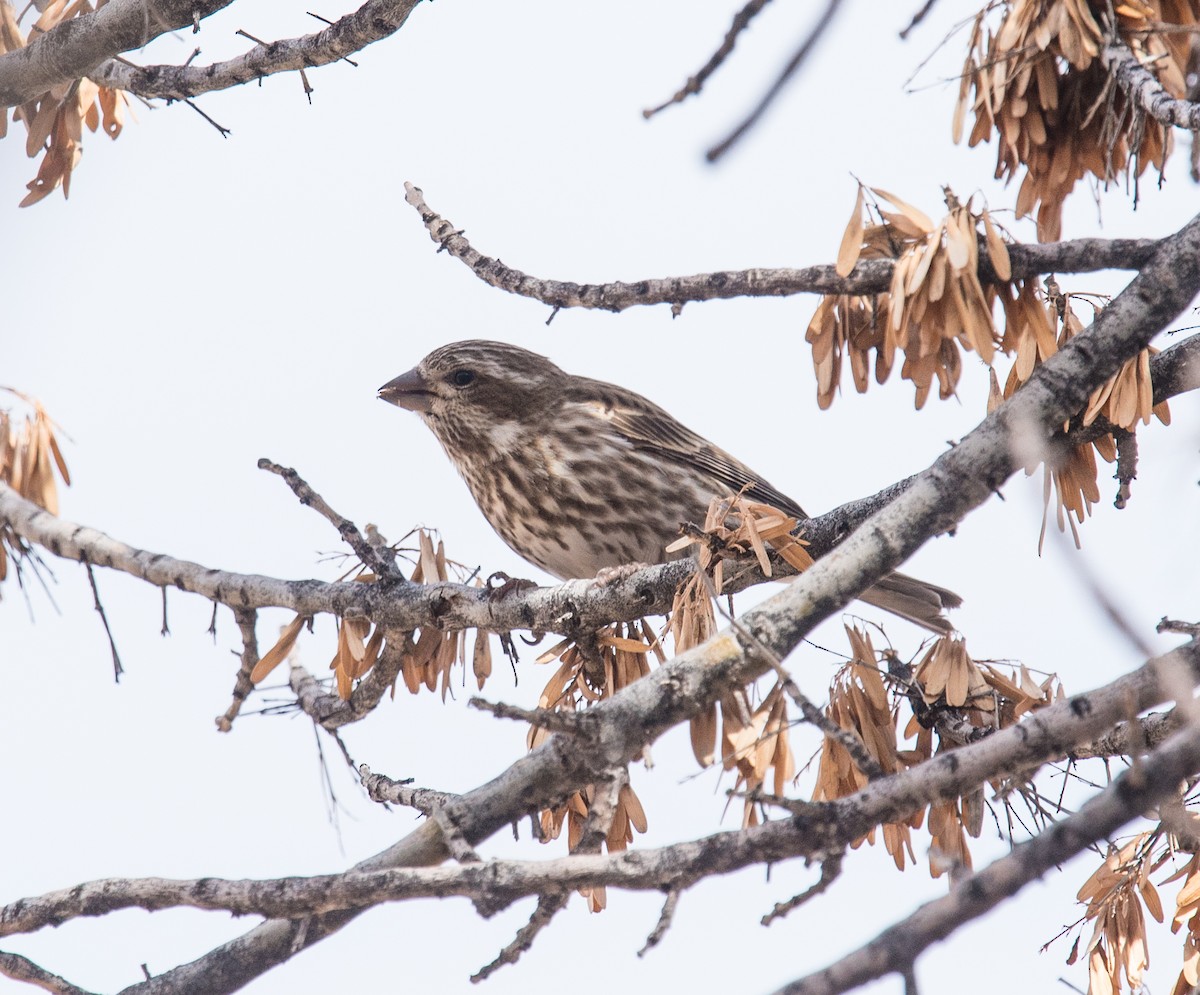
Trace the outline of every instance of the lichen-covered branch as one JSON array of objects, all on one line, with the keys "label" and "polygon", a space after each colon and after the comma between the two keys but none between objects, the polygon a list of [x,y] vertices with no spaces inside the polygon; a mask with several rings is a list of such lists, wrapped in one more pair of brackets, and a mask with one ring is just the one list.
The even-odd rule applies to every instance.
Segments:
[{"label": "lichen-covered branch", "polygon": [[1101,53],[1101,61],[1120,87],[1140,110],[1163,125],[1180,127],[1194,132],[1200,130],[1200,103],[1176,98],[1166,91],[1152,72],[1141,64],[1135,54],[1123,43],[1113,40],[1107,43]]},{"label": "lichen-covered branch", "polygon": [[340,60],[398,31],[421,0],[368,0],[358,10],[339,19],[326,28],[313,34],[256,45],[240,56],[206,66],[180,65],[135,66],[123,61],[110,60],[88,75],[96,82],[106,86],[128,90],[144,98],[187,99],[206,93],[236,86],[277,73],[323,66]]},{"label": "lichen-covered branch", "polygon": [[[1121,718],[1171,697],[1184,681],[1190,685],[1200,680],[1200,643],[1194,640],[1107,685],[1029,715],[1022,723],[881,781],[858,793],[829,803],[798,803],[791,818],[666,846],[608,854],[579,854],[542,861],[498,860],[416,869],[357,869],[341,874],[259,881],[139,879],[107,879],[21,900],[0,909],[0,936],[30,932],[75,918],[102,915],[125,908],[159,909],[184,907],[291,918],[364,908],[382,902],[427,897],[469,897],[497,909],[525,896],[584,887],[611,886],[635,890],[684,889],[705,878],[737,871],[750,865],[836,853],[876,825],[904,820],[928,804],[956,798],[990,779],[1006,777],[1067,756]],[[453,804],[455,827],[469,846],[512,818],[517,804],[544,805],[555,800],[556,785],[541,782],[518,801],[503,791],[521,782],[520,776],[507,773],[492,784],[460,796],[411,789],[364,770],[363,776],[384,798],[432,810]],[[652,691],[632,706],[622,694],[594,710],[603,725],[644,716],[643,707],[657,692]],[[575,773],[595,776],[599,764],[588,751],[571,751]],[[1195,741],[1183,770],[1171,784],[1200,768],[1200,741]],[[540,750],[527,760],[537,767],[549,758]],[[1169,742],[1149,760],[1152,767],[1163,749],[1169,758],[1174,748]]]},{"label": "lichen-covered branch", "polygon": [[[799,268],[759,268],[600,284],[581,284],[531,276],[477,251],[453,224],[430,209],[421,190],[410,183],[405,183],[406,201],[418,211],[433,241],[472,270],[477,277],[493,287],[536,300],[556,308],[579,307],[619,312],[635,306],[666,304],[676,306],[691,302],[746,297],[779,297],[806,293],[829,294],[868,294],[886,292],[890,286],[894,264],[888,260],[861,260],[849,276],[840,278],[832,264]],[[1088,238],[1048,244],[1016,244],[1009,247],[1013,279],[1042,273],[1093,272],[1104,269],[1137,269],[1146,263],[1159,243],[1151,239],[1106,239]],[[981,253],[981,278],[993,277],[985,253]]]},{"label": "lichen-covered branch", "polygon": [[88,76],[103,63],[124,52],[139,48],[164,33],[195,25],[212,14],[228,6],[233,0],[111,0],[98,10],[62,22],[24,46],[0,56],[0,107],[12,107],[34,100],[53,86]]},{"label": "lichen-covered branch", "polygon": [[947,896],[924,905],[865,945],[826,969],[782,987],[776,995],[838,995],[889,973],[905,973],[925,949],[1005,901],[1031,882],[1117,830],[1178,790],[1179,783],[1200,769],[1200,728],[1192,723],[1146,757],[1145,762],[1126,771],[1102,793],[1085,803],[1080,810],[1014,849],[1012,853],[956,885]]},{"label": "lichen-covered branch", "polygon": [[[1081,407],[1090,394],[1185,308],[1200,289],[1200,216],[1161,243],[1141,273],[1098,317],[1093,325],[1039,367],[1023,387],[954,448],[942,456],[905,491],[783,591],[742,617],[742,625],[775,654],[783,658],[818,622],[890,571],[932,536],[938,535],[985,501],[1020,465],[1013,444],[1031,434],[1048,438],[1055,427]],[[588,750],[575,749],[571,738],[556,735],[491,782],[462,796],[470,823],[459,827],[471,845],[527,814],[547,798],[561,798],[629,759],[668,728],[691,717],[729,688],[753,680],[768,668],[758,649],[744,646],[726,631],[661,667],[650,680],[638,681],[594,709],[602,721],[600,739]],[[127,989],[138,993],[231,992],[343,926],[354,914],[339,912],[302,921],[275,919],[185,965]],[[357,866],[359,871],[440,863],[447,853],[435,823],[428,822],[394,846]],[[1154,703],[1154,697],[1125,693],[1100,725],[1090,725],[1103,713],[1086,705],[1070,712],[1080,729],[1079,742],[1095,739],[1116,721]],[[918,768],[930,772],[962,769],[965,746]],[[1011,734],[1022,739],[1038,728],[1036,715],[987,741]],[[981,782],[996,771],[976,770]]]}]

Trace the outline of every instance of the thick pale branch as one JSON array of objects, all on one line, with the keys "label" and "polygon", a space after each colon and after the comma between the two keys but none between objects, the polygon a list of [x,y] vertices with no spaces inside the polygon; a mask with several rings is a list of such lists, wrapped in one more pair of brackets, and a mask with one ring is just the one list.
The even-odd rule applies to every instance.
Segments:
[{"label": "thick pale branch", "polygon": [[31,984],[55,995],[92,995],[92,993],[76,986],[62,978],[47,971],[28,959],[18,954],[0,951],[0,975]]},{"label": "thick pale branch", "polygon": [[357,11],[341,18],[320,32],[258,45],[238,57],[206,66],[157,65],[141,67],[110,60],[89,75],[96,83],[128,90],[144,98],[187,99],[204,93],[225,89],[278,73],[322,66],[341,59],[399,31],[420,0],[368,0]]},{"label": "thick pale branch", "polygon": [[1195,773],[1200,765],[1200,729],[1194,725],[1176,734],[1146,758],[1145,762],[1125,772],[1104,792],[1087,802],[1080,810],[1017,848],[1010,854],[956,885],[948,896],[925,905],[863,947],[824,970],[783,987],[777,995],[837,995],[892,972],[904,973],[924,950],[1017,893],[1028,884],[1096,842],[1102,840],[1177,791],[1180,782]]},{"label": "thick pale branch", "polygon": [[[537,300],[556,308],[581,307],[618,312],[635,306],[663,304],[680,305],[690,302],[747,297],[777,297],[808,293],[831,294],[872,294],[889,289],[894,264],[887,260],[862,260],[848,277],[839,277],[832,264],[801,268],[760,268],[626,282],[583,284],[533,277],[478,252],[453,224],[430,209],[420,189],[406,182],[406,199],[419,213],[433,241],[472,270],[477,277],[493,287]],[[1009,246],[1014,279],[1042,273],[1093,272],[1105,269],[1137,269],[1146,263],[1159,243],[1154,240],[1109,240],[1093,238],[1046,244]],[[985,253],[981,254],[981,278],[995,280]]]},{"label": "thick pale branch", "polygon": [[162,34],[192,25],[229,5],[233,0],[111,0],[97,11],[63,21],[25,46],[0,56],[0,106],[15,106],[37,98],[52,86],[90,75],[102,63],[121,53],[141,47]]},{"label": "thick pale branch", "polygon": [[[1015,447],[1027,452],[1029,437],[1042,442],[1102,384],[1182,311],[1200,289],[1200,216],[1161,243],[1138,277],[1098,316],[1093,326],[1036,369],[1024,387],[921,475],[903,493],[780,593],[741,618],[741,625],[753,635],[754,646],[745,646],[730,632],[721,633],[595,707],[599,734],[588,750],[580,750],[571,738],[555,735],[491,782],[463,795],[463,837],[472,845],[543,805],[597,779],[630,759],[669,728],[692,717],[730,688],[753,680],[770,668],[757,645],[782,658],[819,622],[894,568],[931,537],[945,531],[987,499],[1021,465]],[[338,912],[301,921],[275,919],[189,963],[126,990],[140,993],[230,992],[345,925],[355,913]],[[440,863],[448,854],[436,823],[428,822],[391,848],[356,866],[358,872]],[[1077,731],[1062,746],[1094,739],[1115,722],[1160,700],[1154,695],[1128,693],[1107,712],[1091,705],[1067,706]],[[1022,742],[1039,729],[1040,714],[993,737],[1019,754]],[[962,773],[965,747],[921,766],[932,777]],[[783,832],[801,815],[764,826],[764,831]],[[994,765],[974,771],[979,783],[997,773]]]},{"label": "thick pale branch", "polygon": [[[1200,289],[1200,216],[1161,243],[1141,273],[1098,317],[1093,326],[1036,369],[1024,387],[918,478],[911,487],[780,593],[742,617],[742,624],[777,656],[784,657],[818,622],[887,573],[931,537],[944,531],[989,497],[1018,466],[1013,444],[1031,432],[1048,438],[1056,425],[1080,409],[1087,397],[1182,311]],[[459,828],[473,845],[553,798],[560,798],[631,758],[664,731],[694,715],[729,688],[759,677],[770,665],[726,632],[677,658],[595,708],[602,718],[599,742],[579,751],[567,737],[554,735],[536,751],[512,764],[499,778],[462,796],[470,821]],[[343,926],[354,914],[345,912],[303,921],[275,919],[187,964],[126,990],[132,993],[230,992]],[[439,863],[447,855],[436,826],[430,823],[355,869],[368,870]],[[1154,703],[1125,698],[1116,711],[1077,740],[1093,740],[1114,722]],[[965,747],[924,766],[959,766]],[[1081,707],[1077,720],[1086,725],[1099,714]],[[1024,737],[1038,716],[1010,730]],[[985,770],[977,783],[995,774]]]},{"label": "thick pale branch", "polygon": [[[29,932],[79,917],[96,916],[131,907],[155,910],[180,906],[294,918],[419,897],[470,897],[497,908],[525,896],[600,885],[637,890],[683,889],[706,877],[729,873],[754,864],[836,853],[876,825],[903,820],[930,803],[953,799],[991,779],[1007,777],[1067,756],[1124,717],[1155,704],[1200,678],[1200,643],[1194,640],[1101,688],[1074,697],[1029,716],[1022,723],[881,781],[858,793],[833,802],[797,805],[793,817],[659,848],[571,856],[542,861],[496,860],[423,869],[356,870],[344,874],[259,881],[136,879],[107,879],[20,901],[0,909],[0,936]],[[492,809],[502,784],[513,780],[509,773],[491,784],[461,797],[436,795],[456,807],[455,825],[469,844],[486,834],[479,815]],[[383,785],[401,803],[412,804],[404,787],[367,771],[364,778]],[[597,716],[615,721],[627,703],[615,700],[596,709]],[[1200,767],[1200,755],[1176,780]]]},{"label": "thick pale branch", "polygon": [[1200,104],[1193,101],[1177,99],[1167,92],[1153,73],[1139,62],[1136,55],[1125,45],[1117,41],[1109,41],[1101,52],[1102,62],[1121,88],[1139,109],[1163,125],[1178,127],[1193,131],[1200,131]]}]

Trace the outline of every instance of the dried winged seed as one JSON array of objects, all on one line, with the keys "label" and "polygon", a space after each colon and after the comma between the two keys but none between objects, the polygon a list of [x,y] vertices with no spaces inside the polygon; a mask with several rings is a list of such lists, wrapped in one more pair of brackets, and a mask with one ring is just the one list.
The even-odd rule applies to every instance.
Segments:
[{"label": "dried winged seed", "polygon": [[477,629],[473,648],[472,659],[473,673],[477,681],[478,687],[482,691],[487,678],[492,674],[492,662],[489,633],[483,629]]},{"label": "dried winged seed", "polygon": [[[880,209],[879,213],[885,222],[884,229],[889,232],[892,237],[892,242],[910,242],[924,239],[928,235],[928,230],[920,226],[907,216],[901,213],[888,211]],[[889,256],[893,253],[889,251],[885,254]],[[888,249],[893,248],[889,243]]]},{"label": "dried winged seed", "polygon": [[892,308],[890,328],[897,333],[904,327],[906,315],[909,305],[904,294],[904,288],[908,274],[917,261],[913,250],[908,250],[897,260],[894,266],[890,290],[892,301]]},{"label": "dried winged seed", "polygon": [[1082,424],[1086,426],[1092,424],[1101,413],[1108,401],[1113,391],[1116,381],[1115,377],[1106,381],[1092,394],[1082,419]]},{"label": "dried winged seed", "polygon": [[962,707],[966,703],[969,687],[969,674],[965,660],[955,654],[953,661],[949,666],[949,673],[946,684],[945,693],[947,704],[953,707]]},{"label": "dried winged seed", "polygon": [[751,516],[744,516],[742,527],[745,531],[763,574],[767,577],[772,576],[771,563],[764,544]]},{"label": "dried winged seed", "polygon": [[1138,354],[1135,378],[1138,398],[1137,405],[1137,414],[1143,423],[1149,425],[1153,408],[1153,391],[1150,367],[1150,355],[1149,350],[1144,349]]},{"label": "dried winged seed", "polygon": [[353,689],[353,684],[352,679],[347,671],[343,667],[338,667],[335,672],[336,688],[339,698],[344,701],[350,699]]},{"label": "dried winged seed", "polygon": [[699,543],[700,540],[690,536],[684,536],[674,541],[665,547],[665,552],[672,553],[681,550],[694,543]]},{"label": "dried winged seed", "polygon": [[1006,281],[1011,280],[1011,260],[1005,243],[991,219],[989,212],[985,210],[982,215],[985,228],[985,234],[989,257],[992,267],[1000,279]]},{"label": "dried winged seed", "polygon": [[918,257],[916,265],[911,269],[905,282],[904,291],[906,297],[913,296],[925,280],[934,259],[939,253],[940,245],[926,241],[918,246],[914,251]]},{"label": "dried winged seed", "polygon": [[1200,868],[1193,866],[1196,858],[1188,864],[1189,876],[1176,898],[1177,907],[1181,909],[1200,901]]},{"label": "dried winged seed", "polygon": [[862,218],[864,201],[863,188],[859,185],[854,208],[841,240],[837,257],[836,270],[839,276],[846,277],[851,273],[859,257],[863,242],[863,222]]},{"label": "dried winged seed", "polygon": [[366,645],[364,656],[357,675],[360,677],[367,673],[377,662],[384,643],[384,633],[382,628],[376,628]]},{"label": "dried winged seed", "polygon": [[637,654],[645,654],[650,652],[651,647],[641,641],[609,633],[605,633],[598,641],[599,645],[614,648],[626,653]]},{"label": "dried winged seed", "polygon": [[558,658],[572,645],[573,641],[569,636],[561,640],[549,649],[545,651],[536,658],[535,663],[540,664],[548,663]]},{"label": "dried winged seed", "polygon": [[280,663],[285,659],[291,651],[308,616],[297,615],[293,621],[281,629],[280,638],[272,648],[264,655],[260,659],[251,672],[250,679],[253,684],[257,684],[262,680]]},{"label": "dried winged seed", "polygon": [[339,635],[351,659],[356,662],[362,660],[365,654],[364,636],[370,631],[371,623],[366,618],[347,618],[342,620]]},{"label": "dried winged seed", "polygon": [[871,187],[872,192],[878,196],[888,201],[915,223],[926,233],[934,231],[934,224],[928,216],[916,208],[892,194],[878,187]]},{"label": "dried winged seed", "polygon": [[874,665],[860,665],[855,671],[874,709],[881,713],[890,714],[888,698],[880,673]]},{"label": "dried winged seed", "polygon": [[969,265],[972,245],[970,239],[965,237],[952,213],[942,223],[942,230],[944,234],[944,243],[948,261],[953,270],[963,270]]},{"label": "dried winged seed", "polygon": [[101,87],[99,93],[99,101],[103,116],[103,125],[105,133],[114,140],[119,136],[123,128],[127,98],[123,91]]},{"label": "dried winged seed", "polygon": [[1184,947],[1185,954],[1182,965],[1181,974],[1191,990],[1200,982],[1200,947],[1190,933]]},{"label": "dried winged seed", "polygon": [[419,542],[419,563],[423,583],[430,584],[438,583],[439,578],[436,557],[430,535],[422,529],[418,534]]}]

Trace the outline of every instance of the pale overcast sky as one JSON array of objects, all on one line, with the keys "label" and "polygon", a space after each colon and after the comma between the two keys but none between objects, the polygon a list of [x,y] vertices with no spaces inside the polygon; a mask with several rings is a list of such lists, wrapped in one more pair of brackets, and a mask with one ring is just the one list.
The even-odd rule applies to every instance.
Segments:
[{"label": "pale overcast sky", "polygon": [[[610,314],[563,310],[547,328],[547,307],[491,289],[432,244],[401,188],[409,179],[483,251],[536,275],[588,282],[832,261],[861,177],[940,216],[943,183],[1006,210],[1016,195],[993,184],[994,149],[950,146],[954,83],[904,93],[903,81],[972,4],[943,3],[906,44],[896,37],[918,4],[852,3],[777,105],[727,162],[711,168],[701,155],[764,90],[823,3],[770,5],[702,95],[646,123],[639,112],[669,96],[715,48],[738,4],[705,0],[584,4],[442,0],[419,6],[402,32],[343,63],[310,72],[312,107],[294,74],[199,99],[200,107],[232,132],[226,141],[187,106],[141,108],[117,143],[89,135],[68,204],[57,194],[28,211],[15,208],[36,168],[12,133],[0,161],[6,292],[3,381],[39,397],[73,440],[65,452],[76,483],[62,497],[62,514],[135,545],[223,568],[289,577],[336,577],[337,535],[254,462],[263,455],[297,468],[338,511],[395,539],[419,523],[440,528],[452,557],[516,575],[532,574],[491,532],[435,441],[416,417],[376,400],[375,389],[447,340],[492,336],[544,352],[571,371],[619,382],[650,396],[818,513],[920,469],[983,418],[986,370],[968,357],[959,399],[912,411],[912,386],[896,381],[818,412],[805,332],[816,298],[720,302]],[[228,736],[213,731],[234,683],[238,630],[222,609],[215,643],[206,633],[211,606],[193,596],[170,595],[170,638],[160,638],[159,591],[108,570],[96,574],[127,673],[117,686],[82,567],[51,562],[57,611],[42,591],[5,584],[0,610],[5,693],[0,758],[8,816],[0,822],[0,903],[108,875],[263,877],[337,871],[385,847],[416,825],[412,813],[373,806],[325,742],[340,818],[330,826],[312,727],[306,717],[244,715]],[[1150,643],[1161,615],[1195,618],[1199,423],[1194,398],[1182,398],[1172,430],[1147,429],[1131,506],[1116,513],[1108,478],[1080,554],[1053,540],[1038,558],[1041,480],[1015,479],[952,538],[934,541],[905,569],[960,591],[967,603],[956,617],[973,654],[1059,672],[1069,692],[1101,684],[1137,662],[1080,587],[1071,562],[1091,569]],[[799,863],[708,882],[683,895],[672,932],[642,961],[634,955],[657,920],[660,897],[610,892],[609,911],[594,917],[576,900],[522,959],[487,981],[484,992],[648,990],[666,985],[760,993],[826,964],[947,887],[919,869],[898,875],[885,853],[863,848],[830,894],[765,930],[758,918],[814,879]],[[412,902],[375,910],[247,988],[255,995],[317,991],[462,990],[528,918],[530,900],[484,923],[464,900]],[[1061,975],[1086,988],[1086,970],[1063,966],[1069,942],[1037,950],[1078,914],[1072,897],[1095,863],[1090,856],[928,954],[917,967],[927,991],[1049,991]],[[455,792],[489,779],[523,752],[525,730],[436,697],[400,694],[344,736],[353,757],[380,772]],[[86,988],[108,991],[191,959],[255,924],[213,913],[129,911],[4,943]],[[656,845],[737,825],[722,803],[732,779],[696,769],[682,729],[655,747],[656,768],[632,772],[651,825],[636,845]],[[1164,235],[1184,223],[1200,202],[1178,154],[1161,192],[1148,180],[1136,215],[1123,191],[1075,196],[1064,234]],[[135,61],[183,61],[198,42],[203,62],[244,50],[237,28],[268,40],[315,30],[303,6],[245,0],[191,33],[161,39]],[[500,659],[485,694],[531,705],[550,674],[523,658],[517,687]],[[823,701],[835,658],[805,645],[789,661],[808,694]],[[1149,984],[1165,992],[1178,971],[1178,939],[1156,938]],[[301,657],[319,673],[331,653],[333,625],[321,618]],[[935,84],[961,67],[960,35],[917,81]],[[566,852],[499,835],[483,851],[537,857]],[[1067,290],[1116,291],[1119,274],[1063,279]],[[975,865],[1004,852],[989,818]],[[896,645],[913,653],[920,633],[890,621]],[[286,613],[263,613],[258,634],[266,646]],[[801,729],[792,742],[802,763],[818,740]],[[836,621],[816,641],[842,646]]]}]

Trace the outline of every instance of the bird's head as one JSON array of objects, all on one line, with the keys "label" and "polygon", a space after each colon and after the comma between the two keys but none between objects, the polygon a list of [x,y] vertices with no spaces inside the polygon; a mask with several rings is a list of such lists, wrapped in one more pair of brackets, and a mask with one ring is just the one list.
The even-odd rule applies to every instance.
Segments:
[{"label": "bird's head", "polygon": [[378,392],[381,399],[418,413],[447,447],[486,442],[499,426],[524,420],[556,403],[567,375],[545,357],[512,345],[484,340],[471,340],[447,344],[428,354],[416,367],[388,382]]}]

